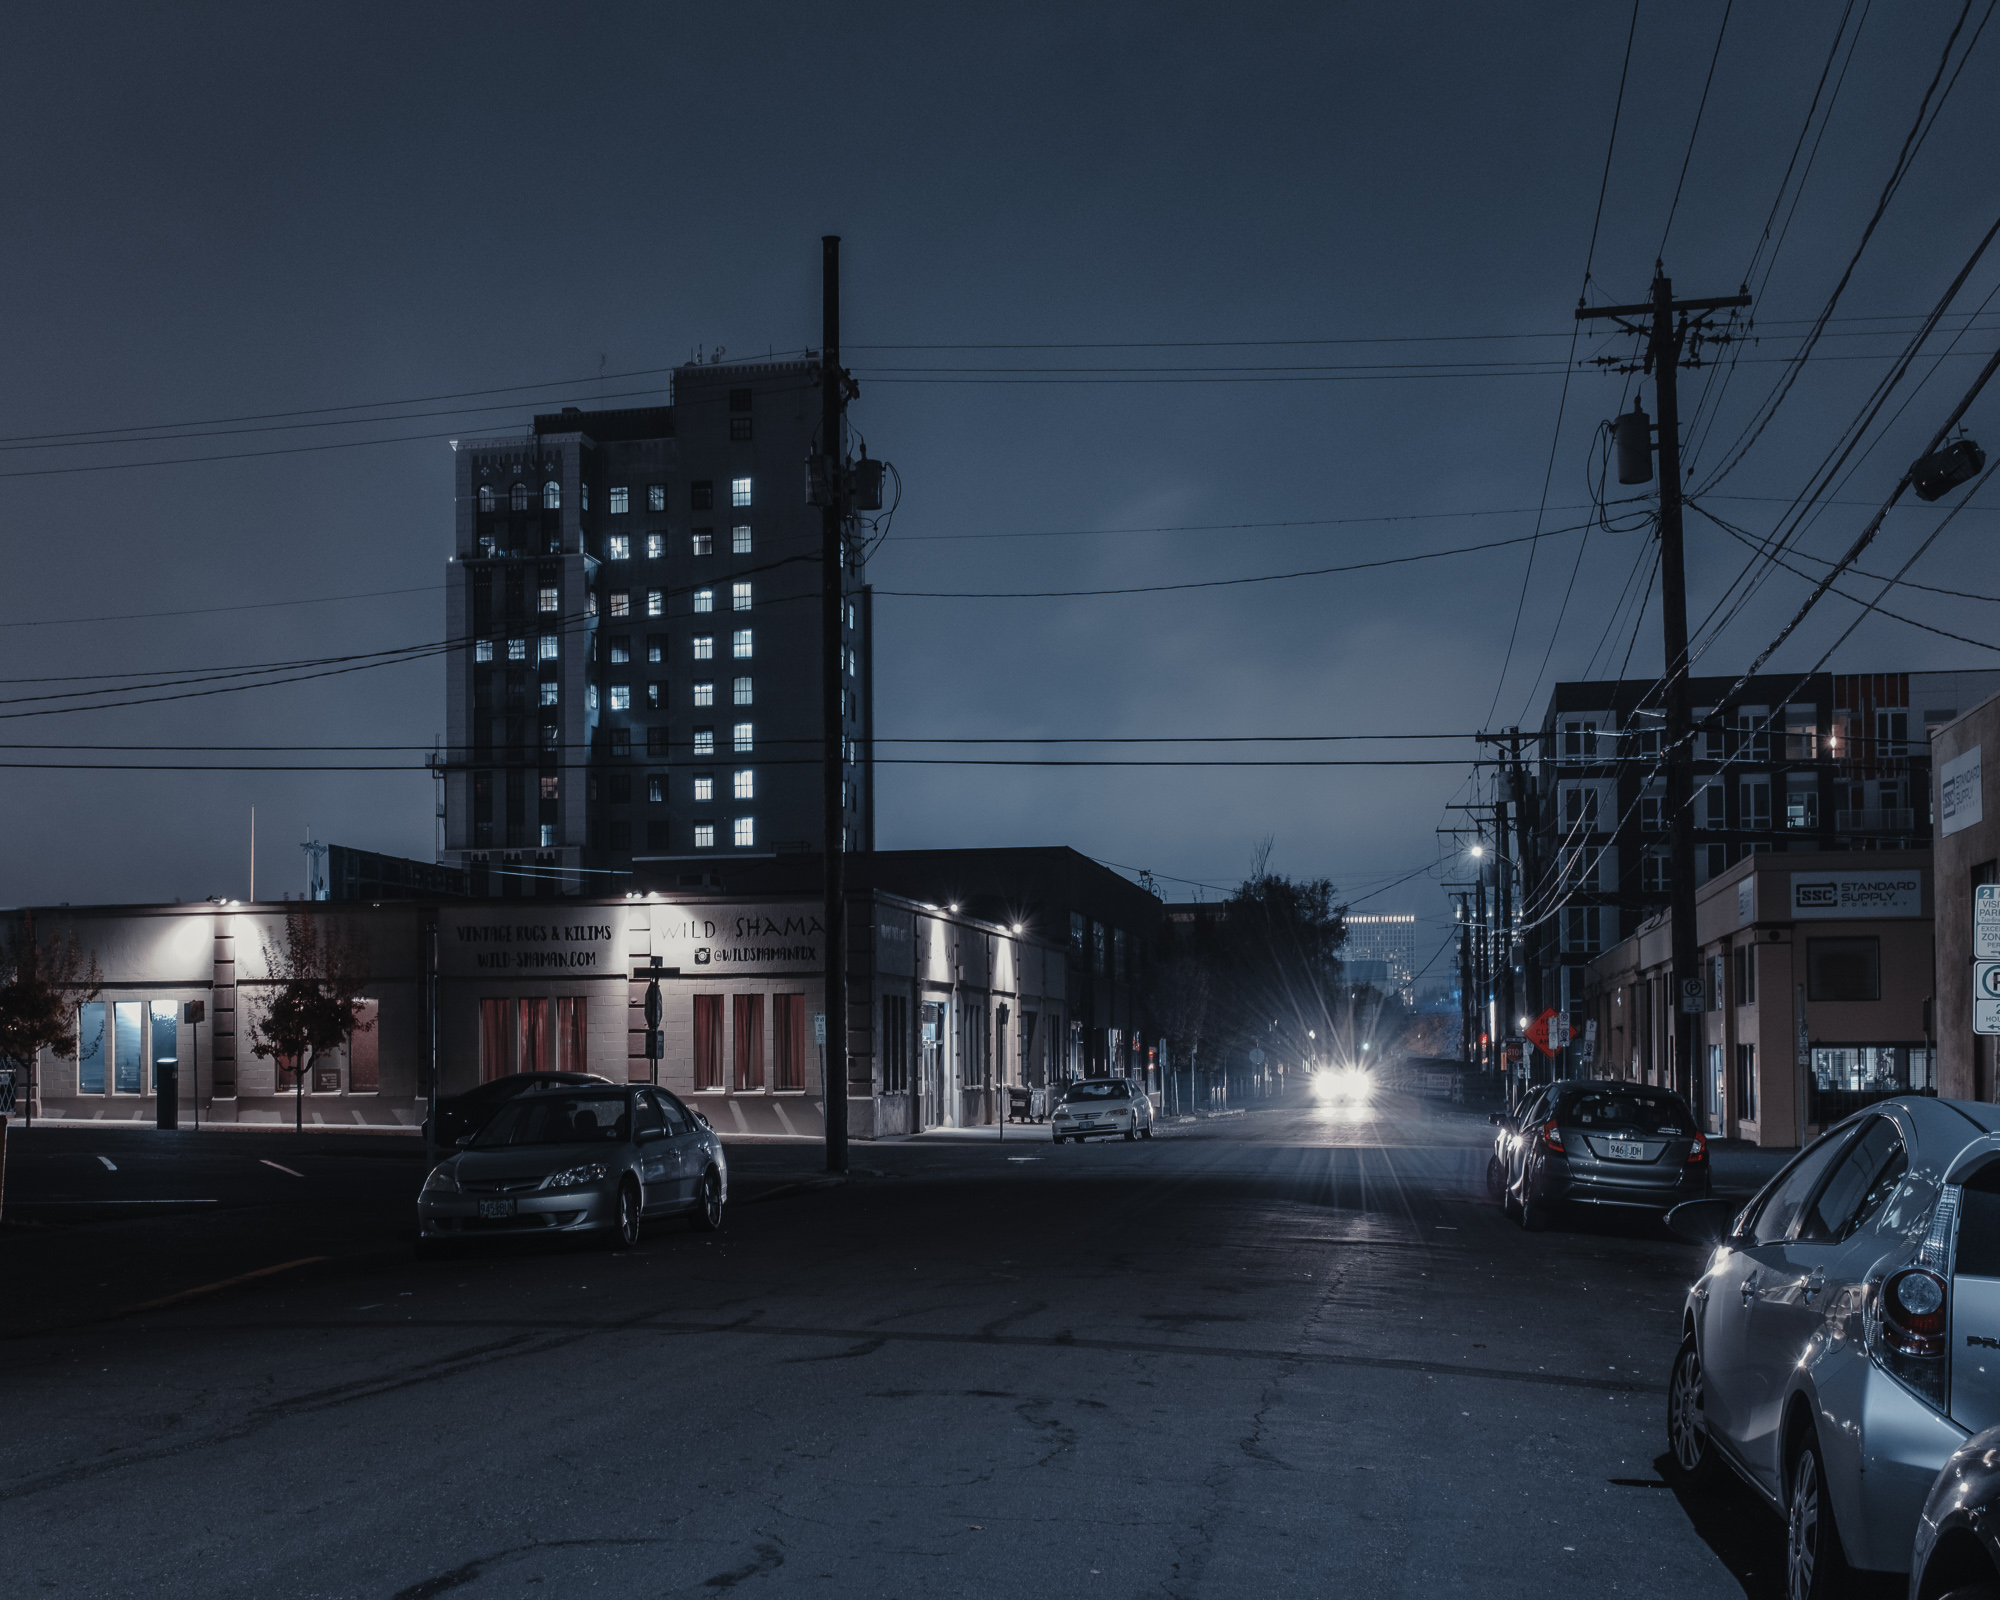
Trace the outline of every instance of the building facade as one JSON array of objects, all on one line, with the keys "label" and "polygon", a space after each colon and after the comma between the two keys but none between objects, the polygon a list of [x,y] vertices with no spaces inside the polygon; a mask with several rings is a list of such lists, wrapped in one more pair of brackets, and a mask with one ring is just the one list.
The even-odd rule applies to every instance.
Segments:
[{"label": "building facade", "polygon": [[2000,759],[1988,768],[1983,753],[1990,744],[2000,757],[2000,698],[1989,698],[1933,732],[1931,801],[1939,835],[1934,849],[1937,960],[1935,1028],[1939,1053],[1939,1092],[1953,1098],[1990,1101],[2000,1097],[2000,1039],[2000,1001],[1995,998],[1991,966],[1981,966],[2000,957],[2000,788]]},{"label": "building facade", "polygon": [[[2000,689],[2000,671],[1757,676],[1731,697],[1734,678],[1693,678],[1696,881],[1706,885],[1754,853],[1919,850],[1931,844],[1929,733]],[[1534,758],[1512,784],[1517,843],[1522,1010],[1554,1005],[1581,1028],[1585,966],[1667,909],[1670,866],[1658,686],[1652,679],[1562,683],[1553,689],[1540,730],[1525,741]]]},{"label": "building facade", "polygon": [[[32,913],[38,933],[65,929],[100,963],[102,990],[78,1004],[79,1048],[73,1059],[45,1051],[37,1064],[33,1114],[67,1121],[154,1122],[159,1062],[176,1061],[183,1122],[290,1124],[300,1101],[287,1063],[255,1053],[256,1026],[277,991],[271,955],[284,948],[288,912],[340,924],[366,944],[368,972],[361,1026],[341,1049],[306,1063],[302,1116],[309,1126],[418,1127],[425,1113],[433,1062],[440,1094],[456,1093],[512,1071],[561,1069],[667,1084],[726,1134],[823,1136],[823,1062],[814,1019],[824,1015],[824,934],[819,901],[805,896],[636,896],[507,908],[490,902],[225,904],[43,909]],[[882,893],[857,893],[849,900],[849,1128],[857,1139],[994,1123],[1006,1115],[1005,1089],[1060,1077],[1062,1042],[1070,1036],[1065,952],[1058,943],[964,914]],[[656,981],[662,998],[662,1059],[648,1057],[644,1000]],[[202,1002],[202,1022],[187,1021],[192,1001]]]},{"label": "building facade", "polygon": [[1671,915],[1662,913],[1586,965],[1577,1072],[1690,1090],[1673,1076],[1675,1032],[1690,1027],[1709,1132],[1782,1149],[1799,1146],[1864,1104],[1895,1094],[1940,1092],[1931,1022],[1934,962],[1931,855],[1925,851],[1754,853],[1710,880],[1696,893],[1701,989],[1698,1011],[1682,1011],[1673,992]]},{"label": "building facade", "polygon": [[[444,865],[462,870],[471,897],[598,895],[630,888],[635,863],[685,863],[694,876],[715,859],[818,849],[823,839],[820,509],[809,505],[805,465],[819,429],[819,364],[803,361],[677,368],[671,406],[539,415],[524,435],[455,441],[456,540],[448,566]],[[842,648],[847,846],[872,844],[872,631],[866,574],[858,562],[847,573]]]},{"label": "building facade", "polygon": [[1342,964],[1355,982],[1369,982],[1387,994],[1393,994],[1407,1007],[1415,1006],[1414,979],[1415,930],[1416,920],[1414,914],[1348,912],[1342,918],[1345,934],[1341,949]]}]

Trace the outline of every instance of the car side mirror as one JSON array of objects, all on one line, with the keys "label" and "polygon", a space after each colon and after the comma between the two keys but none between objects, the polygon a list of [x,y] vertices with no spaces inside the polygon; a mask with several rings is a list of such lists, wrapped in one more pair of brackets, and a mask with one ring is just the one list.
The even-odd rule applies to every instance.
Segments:
[{"label": "car side mirror", "polygon": [[464,1133],[451,1141],[454,1148],[462,1149],[470,1146],[475,1135],[471,1133]]},{"label": "car side mirror", "polygon": [[1708,1198],[1685,1202],[1668,1212],[1665,1220],[1668,1227],[1676,1236],[1688,1242],[1711,1248],[1730,1239],[1732,1222],[1741,1208],[1738,1201],[1727,1199]]}]

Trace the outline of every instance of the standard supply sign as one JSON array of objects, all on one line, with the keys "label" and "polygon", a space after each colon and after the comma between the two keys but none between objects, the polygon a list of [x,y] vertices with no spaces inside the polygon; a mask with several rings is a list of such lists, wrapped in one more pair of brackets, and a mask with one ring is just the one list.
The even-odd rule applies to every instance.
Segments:
[{"label": "standard supply sign", "polygon": [[1794,918],[1805,919],[1918,917],[1922,915],[1922,875],[1913,871],[1844,872],[1791,874],[1791,907]]}]

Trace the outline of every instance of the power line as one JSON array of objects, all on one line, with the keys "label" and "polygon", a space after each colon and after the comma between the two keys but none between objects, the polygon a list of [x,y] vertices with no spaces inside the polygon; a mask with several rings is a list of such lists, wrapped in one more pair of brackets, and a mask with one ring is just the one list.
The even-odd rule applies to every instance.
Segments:
[{"label": "power line", "polygon": [[1687,147],[1656,256],[1663,260],[1667,242],[1677,210],[1708,97],[1733,8],[1733,0],[1727,0],[1692,126]]}]

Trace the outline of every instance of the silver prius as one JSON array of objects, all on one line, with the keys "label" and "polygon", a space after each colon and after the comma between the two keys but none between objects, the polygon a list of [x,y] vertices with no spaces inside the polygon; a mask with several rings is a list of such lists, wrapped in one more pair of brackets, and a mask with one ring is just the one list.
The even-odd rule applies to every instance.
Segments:
[{"label": "silver prius", "polygon": [[1060,1143],[1067,1139],[1082,1143],[1086,1137],[1122,1135],[1126,1140],[1153,1138],[1154,1111],[1149,1097],[1142,1085],[1124,1078],[1082,1079],[1069,1084],[1051,1117],[1053,1142]]},{"label": "silver prius", "polygon": [[727,1195],[727,1169],[721,1141],[706,1121],[662,1088],[605,1084],[599,1087],[552,1086],[530,1090],[509,1101],[430,1173],[418,1200],[420,1252],[432,1253],[449,1244],[483,1236],[597,1233],[616,1248],[636,1243],[644,1219],[685,1213],[699,1230],[719,1228]]},{"label": "silver prius", "polygon": [[1838,1591],[1847,1568],[1906,1573],[1926,1498],[1940,1470],[1971,1435],[2000,1422],[2000,1106],[1906,1095],[1876,1104],[1840,1123],[1789,1163],[1748,1206],[1714,1198],[1677,1207],[1668,1220],[1675,1231],[1714,1248],[1684,1305],[1681,1344],[1668,1383],[1668,1438],[1675,1464],[1687,1475],[1709,1475],[1723,1465],[1786,1519],[1790,1600],[1817,1600]]}]

